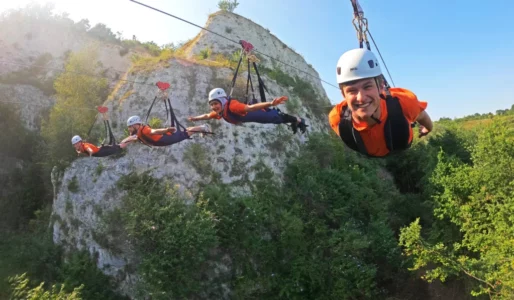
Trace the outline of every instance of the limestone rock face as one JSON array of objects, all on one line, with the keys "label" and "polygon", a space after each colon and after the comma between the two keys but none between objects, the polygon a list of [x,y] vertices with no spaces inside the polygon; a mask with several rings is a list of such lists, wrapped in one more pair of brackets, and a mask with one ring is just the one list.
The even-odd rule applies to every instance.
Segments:
[{"label": "limestone rock face", "polygon": [[38,130],[40,115],[45,113],[54,104],[53,93],[53,81],[63,70],[69,53],[79,51],[87,47],[93,47],[98,55],[98,61],[105,75],[113,86],[121,75],[125,73],[130,66],[131,62],[130,58],[134,51],[130,50],[124,54],[122,46],[95,39],[83,32],[76,29],[69,19],[41,19],[26,17],[19,17],[13,16],[0,19],[0,77],[0,103],[7,103],[21,110],[21,118],[30,130]]},{"label": "limestone rock face", "polygon": [[[248,19],[236,14],[224,11],[220,11],[211,15],[204,27],[212,31],[220,34],[234,41],[244,40],[251,43],[256,51],[256,55],[261,59],[260,64],[266,67],[271,68],[276,65],[285,72],[309,82],[315,87],[316,91],[326,99],[326,93],[319,79],[319,74],[311,65],[306,62],[304,58],[281,41],[267,29],[259,25]],[[197,41],[191,48],[191,54],[198,54],[207,47],[211,48],[213,53],[218,53],[231,54],[242,47],[207,31],[202,30],[199,35],[194,39]],[[330,104],[327,99],[327,105]]]},{"label": "limestone rock face", "polygon": [[[121,291],[129,295],[138,277],[130,266],[138,262],[132,248],[121,237],[102,234],[102,216],[120,206],[124,192],[115,187],[119,179],[133,171],[139,172],[150,171],[155,178],[169,178],[188,196],[198,191],[198,184],[207,182],[213,172],[218,173],[224,183],[242,182],[241,187],[244,191],[244,182],[251,181],[255,175],[252,167],[261,161],[279,175],[282,171],[286,158],[297,154],[300,145],[309,135],[293,134],[288,125],[259,124],[231,125],[222,120],[199,121],[194,124],[187,121],[187,117],[210,112],[207,97],[210,90],[216,87],[229,88],[233,70],[209,65],[192,59],[173,58],[147,72],[130,71],[105,104],[110,108],[110,117],[114,133],[118,140],[123,139],[128,117],[138,115],[145,120],[146,113],[158,90],[154,83],[161,81],[168,82],[171,86],[169,95],[175,114],[183,125],[190,126],[209,123],[216,135],[203,137],[194,134],[191,139],[166,147],[150,147],[140,144],[129,145],[124,156],[116,158],[79,158],[54,182],[56,187],[52,221],[54,241],[70,249],[86,249],[96,255],[98,266],[106,273],[116,278]],[[305,61],[262,27],[242,17],[229,13],[220,13],[212,16],[208,22],[208,28],[225,32],[225,28],[233,28],[233,34],[241,32],[259,48],[299,68],[317,74]],[[327,125],[326,114],[315,113],[304,101],[319,101],[321,105],[326,105],[328,100],[319,80],[296,73],[315,88],[315,93],[307,100],[296,95],[290,86],[284,86],[266,76],[262,76],[272,96],[286,95],[298,105],[281,105],[281,111],[307,118],[309,132],[326,131]],[[190,58],[206,46],[212,47],[213,53],[230,53],[233,46],[211,34],[202,32],[190,46]],[[152,110],[151,117],[158,117],[166,126],[166,113],[162,101],[158,101]],[[284,67],[271,65],[271,61],[264,62],[269,68]],[[116,251],[110,247],[114,242],[118,245]],[[243,95],[239,89],[235,94]],[[246,72],[240,75],[245,78]]]}]

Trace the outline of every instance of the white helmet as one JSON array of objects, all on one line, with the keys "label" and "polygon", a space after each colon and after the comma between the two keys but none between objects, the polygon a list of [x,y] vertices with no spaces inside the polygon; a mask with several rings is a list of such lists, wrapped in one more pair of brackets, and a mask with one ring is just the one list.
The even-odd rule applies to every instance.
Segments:
[{"label": "white helmet", "polygon": [[383,74],[377,59],[373,52],[363,48],[359,48],[357,49],[353,49],[346,52],[339,58],[337,65],[337,72],[336,70],[337,81],[339,84],[361,79],[376,77]]},{"label": "white helmet", "polygon": [[219,100],[220,97],[224,97],[227,98],[227,95],[223,88],[214,88],[209,92],[209,96],[208,99],[209,103],[213,100]]},{"label": "white helmet", "polygon": [[138,116],[130,116],[132,117],[128,118],[127,123],[127,127],[130,126],[137,124],[142,124],[142,121],[140,117]]},{"label": "white helmet", "polygon": [[81,137],[77,135],[76,135],[72,137],[71,141],[72,145],[73,145],[81,141],[82,141]]}]

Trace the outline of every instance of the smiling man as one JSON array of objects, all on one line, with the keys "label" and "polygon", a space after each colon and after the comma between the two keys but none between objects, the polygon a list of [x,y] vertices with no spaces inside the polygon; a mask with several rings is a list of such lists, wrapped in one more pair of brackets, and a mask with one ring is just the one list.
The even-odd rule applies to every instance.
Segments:
[{"label": "smiling man", "polygon": [[416,95],[407,89],[399,88],[386,88],[381,69],[375,56],[371,51],[361,48],[345,52],[340,58],[337,65],[337,80],[344,100],[333,108],[329,115],[329,122],[331,127],[347,146],[353,150],[371,157],[384,157],[408,149],[412,143],[413,137],[412,123],[416,122],[420,123],[419,132],[419,137],[425,136],[432,130],[433,126],[430,116],[426,112],[427,103],[423,101],[418,101]]},{"label": "smiling man", "polygon": [[215,119],[219,120],[223,118],[228,123],[239,125],[245,123],[278,124],[291,124],[291,128],[294,134],[296,134],[298,127],[302,133],[305,133],[307,126],[303,118],[293,116],[282,112],[276,109],[271,109],[271,107],[275,107],[287,101],[288,97],[284,96],[276,98],[269,102],[264,102],[248,105],[228,96],[223,88],[216,88],[210,91],[208,101],[211,108],[210,113],[188,118],[188,120],[193,121]]}]

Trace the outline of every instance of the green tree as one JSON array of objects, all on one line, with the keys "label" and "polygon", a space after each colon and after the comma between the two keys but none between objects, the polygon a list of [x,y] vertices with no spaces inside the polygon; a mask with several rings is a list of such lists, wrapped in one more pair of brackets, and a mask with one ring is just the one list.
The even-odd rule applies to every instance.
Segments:
[{"label": "green tree", "polygon": [[[112,42],[119,41],[115,34],[113,33],[111,29],[104,24],[103,23],[99,23],[87,31],[90,35],[102,40],[109,42]],[[89,22],[85,24],[89,25]]]},{"label": "green tree", "polygon": [[152,299],[182,299],[200,292],[207,286],[205,275],[200,271],[206,269],[206,261],[211,250],[217,246],[217,240],[214,228],[214,217],[212,213],[195,204],[189,205],[164,180],[158,180],[145,173],[141,175],[133,174],[124,177],[117,183],[120,188],[127,191],[123,207],[110,215],[111,223],[122,224],[141,258],[138,270],[144,281],[143,295],[152,295]]},{"label": "green tree", "polygon": [[45,162],[50,168],[54,165],[62,165],[70,161],[76,155],[71,147],[69,141],[73,135],[78,134],[85,138],[89,127],[90,127],[97,113],[94,107],[101,105],[107,94],[108,83],[106,79],[99,77],[100,73],[100,68],[97,62],[97,54],[94,48],[88,48],[79,52],[71,54],[68,61],[64,72],[56,79],[54,84],[56,92],[57,100],[50,113],[49,118],[42,126],[42,135],[46,143],[46,153]]},{"label": "green tree", "polygon": [[220,298],[224,291],[219,282],[226,283],[236,299],[351,299],[377,297],[384,298],[395,293],[408,279],[408,273],[402,270],[403,259],[392,228],[392,215],[398,210],[396,204],[405,200],[388,181],[381,179],[377,172],[377,165],[346,151],[340,140],[326,135],[311,135],[309,143],[303,148],[301,156],[291,161],[285,173],[283,183],[262,163],[255,166],[256,176],[249,185],[252,195],[237,195],[231,187],[217,183],[210,185],[198,196],[195,203],[186,205],[184,198],[166,188],[165,182],[145,174],[125,176],[119,183],[119,187],[126,191],[123,207],[112,215],[111,224],[123,224],[124,229],[141,256],[141,264],[136,267],[144,280],[143,290],[157,299],[207,297]]},{"label": "green tree", "polygon": [[220,0],[218,3],[218,8],[225,11],[233,12],[237,7],[239,4],[240,3],[236,1],[238,0],[231,0],[233,1],[227,0]]},{"label": "green tree", "polygon": [[406,254],[415,258],[414,271],[430,264],[436,266],[426,272],[425,278],[429,280],[439,279],[443,281],[450,276],[466,276],[475,280],[477,287],[471,294],[476,295],[486,294],[495,299],[512,299],[514,295],[514,280],[512,244],[514,243],[514,225],[512,218],[514,210],[514,135],[509,123],[503,119],[497,118],[479,132],[471,152],[471,162],[467,163],[455,156],[450,156],[441,151],[438,156],[438,164],[431,177],[431,181],[434,186],[434,199],[436,204],[434,215],[441,223],[448,222],[457,227],[460,233],[449,240],[442,239],[436,235],[423,234],[421,226],[417,220],[401,231],[400,242],[405,249]]},{"label": "green tree", "polygon": [[26,273],[8,278],[12,289],[11,300],[57,300],[82,300],[81,295],[82,286],[74,289],[70,294],[65,291],[65,286],[61,284],[60,289],[57,285],[53,285],[50,290],[45,290],[43,281],[39,286],[32,288],[29,287],[29,280]]},{"label": "green tree", "polygon": [[81,295],[84,300],[94,300],[98,299],[113,300],[129,299],[114,292],[115,288],[111,278],[98,269],[89,252],[87,251],[74,252],[68,257],[67,262],[58,269],[60,281],[67,287],[65,290],[70,292],[75,288],[82,286],[81,291]]}]

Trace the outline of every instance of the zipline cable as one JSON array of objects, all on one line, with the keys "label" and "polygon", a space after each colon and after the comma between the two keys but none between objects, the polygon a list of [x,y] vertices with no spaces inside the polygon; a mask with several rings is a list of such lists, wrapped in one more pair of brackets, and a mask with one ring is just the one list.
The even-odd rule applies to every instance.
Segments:
[{"label": "zipline cable", "polygon": [[[176,16],[158,9],[135,0],[128,0],[140,5],[156,11],[192,25],[201,29],[207,31],[236,44],[240,44],[239,41],[236,41],[206,28]],[[296,70],[302,72],[327,84],[339,90],[339,87],[332,84],[306,71],[297,68],[291,65],[269,55],[255,49],[253,51],[271,59],[275,61],[279,62]]]},{"label": "zipline cable", "polygon": [[[19,63],[11,61],[1,60],[0,59],[0,64],[7,64],[14,65],[23,66],[31,68],[37,68],[50,70],[62,72],[67,72],[79,75],[94,77],[98,78],[109,79],[113,81],[123,81],[138,84],[144,85],[155,86],[154,84],[145,83],[141,82],[137,82],[132,80],[122,79],[116,79],[105,76],[80,72],[61,69],[44,66],[31,65],[27,64]],[[118,75],[122,74],[120,72],[114,71],[117,75]]]},{"label": "zipline cable", "polygon": [[371,39],[382,61],[390,79],[393,87],[395,86],[393,79],[389,71],[384,59],[383,58],[377,45],[375,42],[371,33],[368,28],[368,32]]}]

